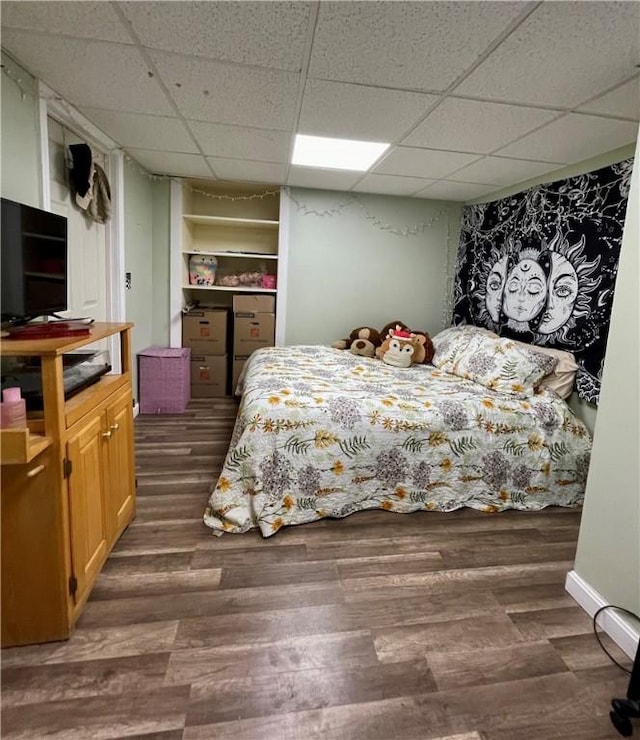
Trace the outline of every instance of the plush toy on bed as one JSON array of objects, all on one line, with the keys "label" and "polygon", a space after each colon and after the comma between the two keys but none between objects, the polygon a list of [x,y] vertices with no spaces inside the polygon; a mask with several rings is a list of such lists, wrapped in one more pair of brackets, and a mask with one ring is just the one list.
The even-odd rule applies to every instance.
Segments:
[{"label": "plush toy on bed", "polygon": [[348,338],[331,343],[333,348],[340,349],[344,349],[348,350],[353,354],[368,357],[374,357],[381,342],[381,338],[377,330],[367,326],[354,329],[350,334]]},{"label": "plush toy on bed", "polygon": [[428,333],[415,330],[412,331],[419,343],[419,347],[416,347],[416,353],[413,359],[413,364],[426,364],[430,363],[434,355],[434,346]]},{"label": "plush toy on bed", "polygon": [[408,325],[400,320],[395,320],[397,321],[392,321],[386,324],[380,331],[381,342],[389,336],[392,331],[397,330],[408,330]]},{"label": "plush toy on bed", "polygon": [[416,348],[411,364],[427,364],[431,362],[434,354],[434,348],[429,333],[416,330],[410,330],[407,324],[399,320],[397,321],[389,322],[380,332],[382,340],[381,346],[376,351],[376,357],[382,360],[382,345],[385,339],[392,336],[393,332],[398,330],[408,332],[416,337]]},{"label": "plush toy on bed", "polygon": [[388,335],[384,340],[379,350],[378,356],[386,363],[395,367],[406,368],[410,367],[413,363],[420,364],[423,362],[426,355],[425,342],[427,338],[425,334],[417,334],[404,329],[397,328],[390,331]]}]

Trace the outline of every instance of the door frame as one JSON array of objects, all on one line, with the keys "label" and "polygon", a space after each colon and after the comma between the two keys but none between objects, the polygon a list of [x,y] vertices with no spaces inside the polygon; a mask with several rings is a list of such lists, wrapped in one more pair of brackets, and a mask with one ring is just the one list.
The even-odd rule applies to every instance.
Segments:
[{"label": "door frame", "polygon": [[107,171],[111,189],[112,216],[106,227],[106,253],[105,300],[108,322],[125,322],[124,177],[124,155],[117,142],[108,136],[71,105],[39,79],[38,82],[38,122],[40,169],[40,207],[45,210],[51,210],[48,121],[50,116],[92,146],[104,152]]}]

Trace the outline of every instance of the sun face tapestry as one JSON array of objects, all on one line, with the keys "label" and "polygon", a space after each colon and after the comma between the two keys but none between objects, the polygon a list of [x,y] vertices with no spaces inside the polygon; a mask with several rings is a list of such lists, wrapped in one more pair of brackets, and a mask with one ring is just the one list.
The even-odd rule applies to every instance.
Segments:
[{"label": "sun face tapestry", "polygon": [[502,336],[573,352],[579,367],[575,383],[579,396],[597,405],[633,162],[632,158],[599,170],[531,188],[518,194],[485,204],[468,206],[464,208],[454,287],[453,324],[469,323],[489,328]]}]

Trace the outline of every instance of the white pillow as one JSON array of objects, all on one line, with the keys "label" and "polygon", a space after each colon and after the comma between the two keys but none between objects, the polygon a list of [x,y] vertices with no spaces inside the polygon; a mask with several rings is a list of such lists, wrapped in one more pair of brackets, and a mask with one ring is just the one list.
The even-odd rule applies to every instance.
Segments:
[{"label": "white pillow", "polygon": [[573,391],[578,366],[572,353],[566,351],[534,345],[522,342],[515,342],[515,344],[527,349],[532,352],[556,358],[557,363],[553,371],[547,375],[541,380],[540,385],[552,389],[563,399],[567,400]]},{"label": "white pillow", "polygon": [[465,349],[473,338],[479,336],[490,336],[498,339],[498,335],[485,328],[466,324],[453,326],[442,331],[432,338],[432,342],[434,349],[434,355],[431,363],[436,367],[441,368],[446,363],[452,362],[456,355],[461,349]]}]

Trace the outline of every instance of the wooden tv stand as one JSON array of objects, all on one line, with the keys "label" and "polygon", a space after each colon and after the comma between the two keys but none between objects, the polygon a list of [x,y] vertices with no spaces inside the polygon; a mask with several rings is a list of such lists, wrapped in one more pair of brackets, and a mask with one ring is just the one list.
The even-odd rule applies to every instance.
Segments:
[{"label": "wooden tv stand", "polygon": [[[93,323],[89,336],[52,338],[36,340],[3,340],[0,344],[1,355],[40,357],[43,395],[43,413],[37,418],[28,417],[28,430],[0,430],[1,514],[1,647],[68,639],[112,546],[135,515],[135,492],[131,371],[131,323]],[[65,401],[63,381],[63,354],[115,335],[119,335],[121,373],[103,376],[99,381]]]}]

